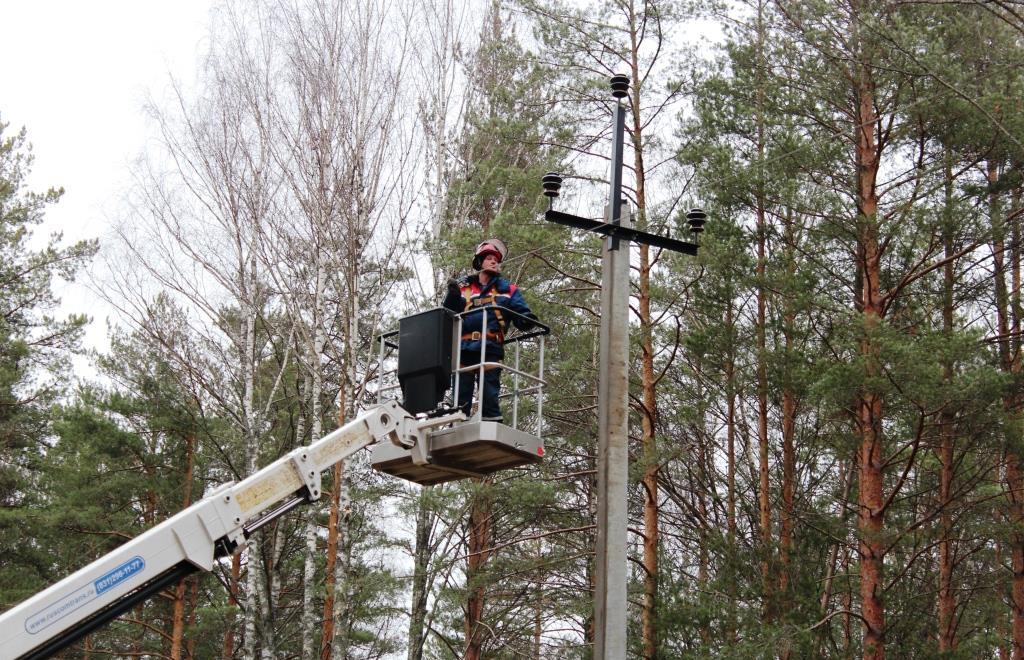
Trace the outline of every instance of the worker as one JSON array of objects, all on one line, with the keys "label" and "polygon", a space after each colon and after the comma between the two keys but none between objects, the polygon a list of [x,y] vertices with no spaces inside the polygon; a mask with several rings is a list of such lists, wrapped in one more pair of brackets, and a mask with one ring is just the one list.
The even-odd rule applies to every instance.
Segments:
[{"label": "worker", "polygon": [[[487,239],[475,248],[472,264],[473,272],[458,280],[449,280],[447,294],[443,302],[444,307],[456,313],[468,312],[463,317],[460,350],[460,367],[474,366],[484,362],[500,362],[503,358],[505,332],[510,323],[521,330],[529,330],[536,318],[527,305],[519,288],[500,276],[501,263],[506,258],[507,248],[500,239]],[[482,421],[503,421],[499,404],[501,368],[496,366],[485,367],[481,416]],[[468,417],[479,369],[459,374],[458,392],[458,406]],[[487,328],[483,329],[484,307],[486,310]],[[509,310],[517,314],[507,314],[502,310]],[[481,355],[482,346],[486,351],[486,355]]]}]

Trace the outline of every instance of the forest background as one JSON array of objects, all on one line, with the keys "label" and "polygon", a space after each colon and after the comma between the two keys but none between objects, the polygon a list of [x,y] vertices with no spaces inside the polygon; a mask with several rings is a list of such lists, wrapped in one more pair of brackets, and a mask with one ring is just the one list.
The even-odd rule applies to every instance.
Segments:
[{"label": "forest background", "polygon": [[[229,481],[336,427],[372,398],[377,335],[406,313],[435,305],[447,277],[467,270],[473,244],[500,235],[512,248],[504,269],[549,326],[543,465],[424,489],[372,472],[364,454],[335,467],[324,501],[265,528],[211,574],[190,577],[65,653],[65,657],[420,658],[589,657],[592,619],[600,241],[543,223],[539,178],[548,169],[567,175],[560,209],[599,218],[604,201],[611,73],[630,74],[625,183],[640,228],[685,238],[685,211],[701,205],[711,216],[698,259],[633,248],[629,652],[637,657],[1024,657],[1024,444],[1021,330],[1024,11],[1015,3],[877,0],[707,3],[613,0],[350,1],[262,0],[224,3],[211,15],[208,51],[195,86],[174,85],[172,101],[147,108],[160,139],[141,156],[111,239],[34,247],[32,232],[62,192],[28,190],[31,154],[26,131],[0,123],[0,603],[5,609]],[[90,378],[68,387],[86,316],[55,319],[55,286],[92,263],[94,288],[120,316]],[[714,48],[692,35],[715,34]]]}]

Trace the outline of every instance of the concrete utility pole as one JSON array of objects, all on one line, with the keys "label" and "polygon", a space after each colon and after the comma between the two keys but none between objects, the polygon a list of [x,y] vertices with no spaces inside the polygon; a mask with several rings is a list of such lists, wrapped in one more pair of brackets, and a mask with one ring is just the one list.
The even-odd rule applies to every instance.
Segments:
[{"label": "concrete utility pole", "polygon": [[[598,486],[595,611],[595,658],[626,658],[627,524],[628,447],[628,376],[629,241],[621,245],[619,237],[609,236],[604,241],[602,253],[602,280],[598,400],[598,437],[597,482]],[[629,217],[622,221],[621,177],[625,107],[618,101],[613,110],[613,142],[610,195],[605,220],[611,225],[629,227]]]},{"label": "concrete utility pole", "polygon": [[[595,620],[595,639],[594,658],[598,660],[616,660],[627,657],[627,566],[628,406],[628,325],[630,240],[693,255],[697,254],[697,245],[632,229],[621,190],[624,140],[625,107],[622,102],[628,93],[629,78],[621,74],[611,77],[612,94],[616,101],[613,111],[613,137],[609,201],[604,222],[563,213],[549,209],[544,216],[548,221],[593,231],[607,236],[602,247],[602,277],[598,406],[598,444],[597,467],[598,504],[596,528],[594,616]],[[559,193],[561,176],[550,172],[543,177],[544,194],[553,200]],[[686,216],[694,234],[702,231],[706,215],[699,209],[693,209]]]}]

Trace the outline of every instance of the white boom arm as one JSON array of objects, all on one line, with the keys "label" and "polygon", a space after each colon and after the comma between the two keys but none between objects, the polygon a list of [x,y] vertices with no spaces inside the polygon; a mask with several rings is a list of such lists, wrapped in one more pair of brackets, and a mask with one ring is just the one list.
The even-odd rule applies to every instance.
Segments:
[{"label": "white boom arm", "polygon": [[361,449],[385,438],[398,446],[423,451],[426,428],[393,401],[374,407],[316,442],[292,452],[240,482],[224,484],[202,500],[43,591],[0,615],[0,646],[3,656],[22,660],[48,657],[192,572],[212,570],[216,558],[232,554],[252,532],[300,504],[320,498],[320,473]]}]

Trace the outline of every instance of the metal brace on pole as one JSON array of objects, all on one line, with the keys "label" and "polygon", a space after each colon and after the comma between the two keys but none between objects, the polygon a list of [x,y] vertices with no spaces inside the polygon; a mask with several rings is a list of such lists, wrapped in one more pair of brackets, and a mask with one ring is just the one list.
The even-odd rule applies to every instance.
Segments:
[{"label": "metal brace on pole", "polygon": [[[620,100],[616,101],[613,112],[613,135],[610,180],[610,192],[609,207],[606,214],[607,223],[615,227],[620,226],[623,206],[621,195],[624,140],[625,108]],[[610,244],[609,250],[619,250],[619,237],[613,235]]]}]

